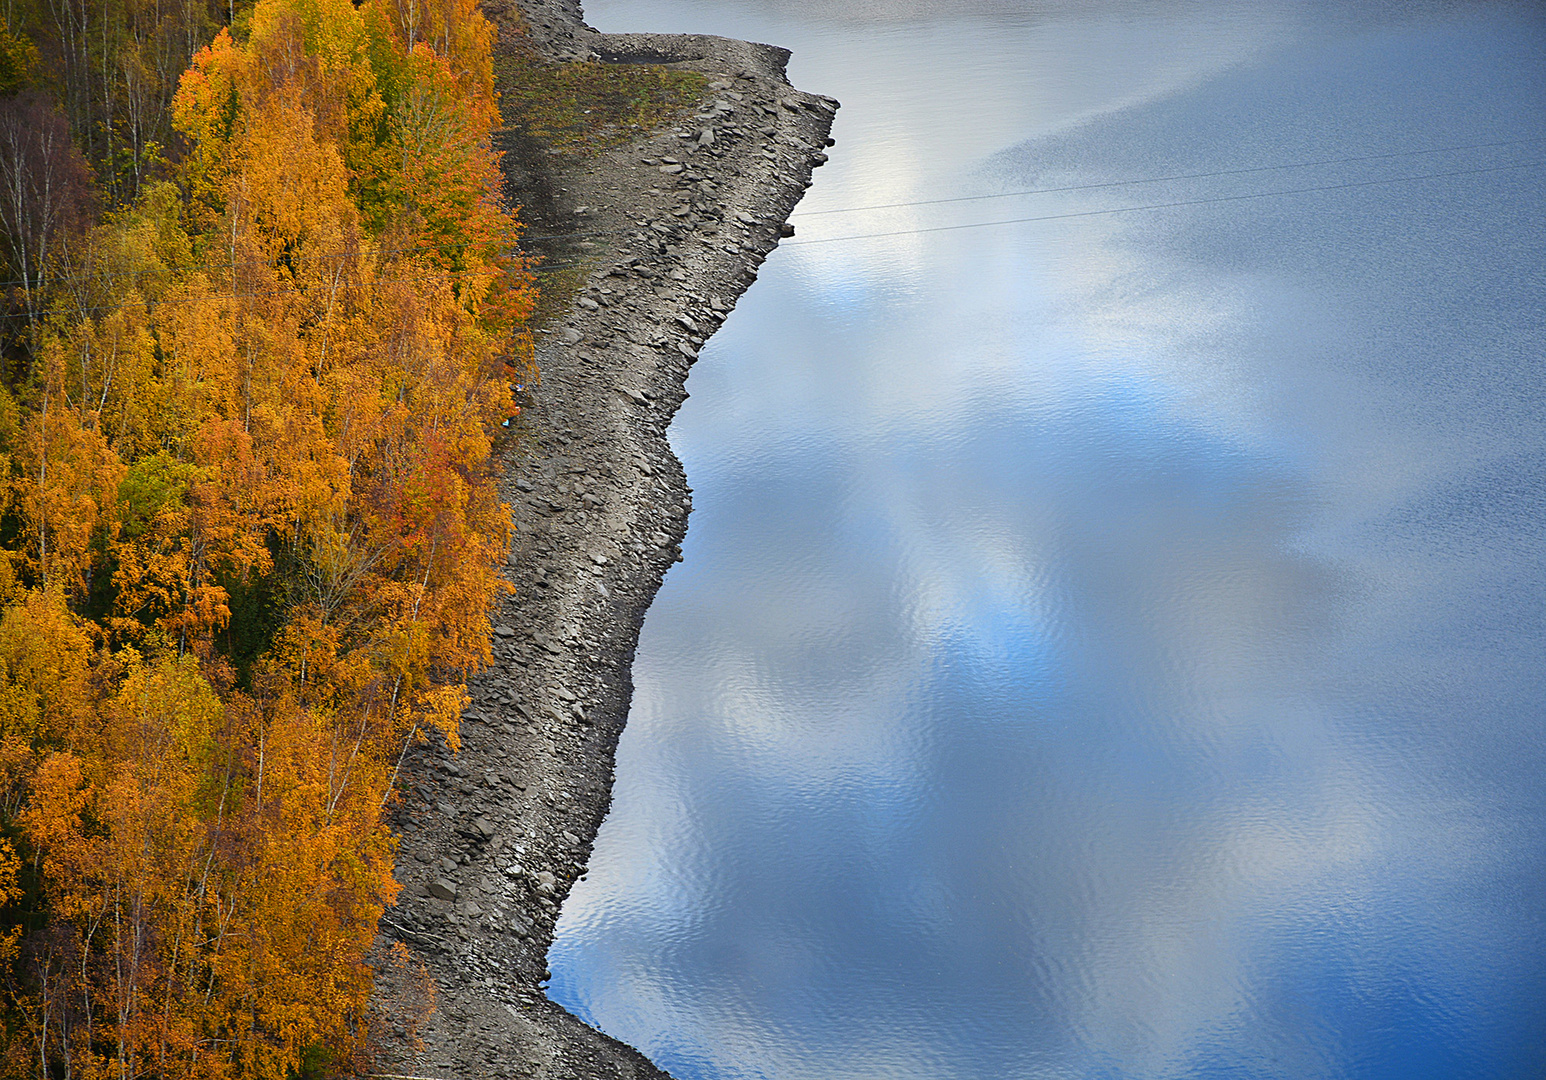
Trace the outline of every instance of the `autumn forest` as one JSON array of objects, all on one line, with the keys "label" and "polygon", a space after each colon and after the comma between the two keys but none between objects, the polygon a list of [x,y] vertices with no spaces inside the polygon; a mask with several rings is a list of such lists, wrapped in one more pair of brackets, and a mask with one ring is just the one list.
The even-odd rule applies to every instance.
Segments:
[{"label": "autumn forest", "polygon": [[471,0],[4,0],[0,45],[0,233],[5,257],[0,456],[0,1076],[281,1077],[312,1071],[319,1048],[347,1057],[369,1040],[370,951],[381,912],[394,898],[393,780],[406,752],[429,733],[455,744],[467,677],[490,660],[489,609],[500,594],[511,520],[495,489],[491,454],[514,409],[511,384],[530,376],[534,282],[500,186],[490,28]]}]

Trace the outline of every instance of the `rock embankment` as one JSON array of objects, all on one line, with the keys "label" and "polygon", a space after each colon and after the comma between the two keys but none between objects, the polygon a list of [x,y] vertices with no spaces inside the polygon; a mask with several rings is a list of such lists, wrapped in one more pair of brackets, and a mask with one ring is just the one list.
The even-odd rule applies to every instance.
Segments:
[{"label": "rock embankment", "polygon": [[[559,907],[584,866],[610,800],[615,750],[632,692],[630,669],[642,619],[684,537],[691,504],[684,477],[663,433],[683,400],[687,371],[787,229],[786,220],[824,155],[837,102],[793,90],[784,76],[785,50],[713,37],[600,34],[586,26],[571,0],[527,0],[519,7],[529,39],[553,58],[670,64],[706,75],[709,91],[695,114],[644,139],[589,156],[582,166],[547,177],[548,217],[574,223],[561,254],[586,270],[571,309],[538,337],[541,383],[522,419],[527,431],[504,452],[502,487],[518,521],[508,572],[515,591],[496,612],[493,666],[473,682],[458,754],[434,743],[410,756],[398,818],[402,896],[383,921],[381,946],[400,940],[421,957],[435,986],[437,1011],[414,1032],[412,981],[385,971],[377,992],[389,1029],[378,1074],[423,1077],[665,1077],[637,1051],[596,1032],[544,997],[545,959]],[[514,32],[516,8],[484,0],[502,35]]]}]

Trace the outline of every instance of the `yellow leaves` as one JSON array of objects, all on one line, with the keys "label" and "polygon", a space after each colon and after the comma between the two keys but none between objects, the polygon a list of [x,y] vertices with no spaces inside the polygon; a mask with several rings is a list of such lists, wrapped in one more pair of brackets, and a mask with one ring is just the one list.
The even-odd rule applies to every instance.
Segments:
[{"label": "yellow leaves", "polygon": [[373,100],[375,81],[366,56],[366,39],[362,23],[350,0],[259,0],[253,12],[245,53],[247,61],[243,91],[250,105],[258,103],[267,93],[296,93],[301,104],[318,118],[323,137],[333,142],[346,142],[347,131],[358,119],[354,113],[379,113],[379,102]]},{"label": "yellow leaves", "polygon": [[[26,894],[19,882],[20,861],[11,842],[6,839],[0,839],[0,909],[22,898]],[[0,960],[5,958],[4,944],[0,944]]]},{"label": "yellow leaves", "polygon": [[89,667],[94,637],[84,622],[68,611],[61,591],[34,591],[0,615],[0,736],[17,738],[29,744],[60,746],[74,739],[83,728],[93,706]]},{"label": "yellow leaves", "polygon": [[240,206],[235,227],[251,239],[257,256],[273,263],[283,258],[282,268],[302,287],[326,281],[332,263],[349,258],[347,247],[356,232],[356,214],[347,197],[348,174],[336,143],[318,138],[314,115],[289,92],[271,95],[250,110],[248,125],[240,146],[241,162]]},{"label": "yellow leaves", "polygon": [[[493,28],[483,16],[475,0],[369,0],[367,6],[384,17],[404,51],[411,53],[421,46],[445,59],[460,94],[486,110],[491,110],[494,97],[492,61]],[[488,114],[484,112],[483,119],[487,127]]]},{"label": "yellow leaves", "polygon": [[124,468],[100,432],[85,426],[80,409],[70,406],[58,388],[61,349],[56,345],[48,350],[49,380],[40,407],[23,422],[14,458],[22,475],[18,503],[27,527],[28,545],[26,555],[31,570],[44,585],[56,584],[73,593],[84,587],[84,573],[91,560],[88,547],[96,531],[110,527],[117,486]]},{"label": "yellow leaves", "polygon": [[[110,719],[97,741],[46,756],[32,775],[30,802],[15,819],[40,856],[57,942],[67,932],[78,973],[99,973],[67,991],[96,1000],[101,1026],[93,1038],[118,1046],[120,1055],[156,1062],[154,1074],[283,1077],[297,1066],[303,1049],[320,1040],[344,1046],[370,992],[370,972],[363,959],[383,907],[395,897],[392,841],[378,819],[387,773],[353,756],[353,727],[286,697],[264,711],[238,696],[233,717],[192,657],[147,659],[126,652],[118,688],[103,708]],[[7,849],[0,847],[0,906],[8,895]],[[200,1056],[198,1048],[216,1036],[231,1053]]]},{"label": "yellow leaves", "polygon": [[[376,823],[374,809],[382,795],[383,776],[349,760],[345,741],[352,732],[329,723],[315,710],[292,705],[269,712],[258,745],[261,786],[249,785],[244,813],[250,815],[251,882],[246,897],[242,941],[216,960],[222,985],[243,989],[245,1008],[257,1031],[286,1047],[292,1067],[299,1049],[319,1039],[347,1043],[345,1024],[362,1009],[369,990],[369,972],[362,961],[383,906],[395,895],[390,837]],[[260,1063],[259,1075],[271,1075]]]},{"label": "yellow leaves", "polygon": [[147,323],[145,303],[135,290],[125,290],[108,299],[114,301],[100,318],[75,321],[61,333],[63,368],[59,376],[59,387],[66,400],[76,404],[83,419],[107,440],[117,455],[128,458],[154,448],[160,425],[155,410],[152,376],[155,342]]},{"label": "yellow leaves", "polygon": [[96,726],[92,678],[93,636],[87,626],[67,610],[62,594],[56,592],[31,591],[0,615],[0,820],[10,820],[28,794],[33,773],[48,750],[71,747]]},{"label": "yellow leaves", "polygon": [[234,333],[235,303],[229,295],[216,291],[204,273],[192,273],[176,281],[167,291],[166,300],[155,312],[155,333],[163,355],[164,404],[175,408],[183,430],[190,426],[195,416],[214,414],[229,416],[235,414],[235,346]]},{"label": "yellow leaves", "polygon": [[473,97],[458,82],[448,58],[419,43],[404,59],[404,84],[388,115],[397,162],[388,177],[388,190],[398,203],[403,221],[422,234],[428,263],[454,272],[458,298],[467,311],[477,314],[492,286],[508,271],[521,269],[503,265],[501,251],[512,245],[516,235],[513,218],[498,202],[501,179],[489,139],[490,119],[495,116],[490,99]]},{"label": "yellow leaves", "polygon": [[102,889],[161,897],[175,893],[191,871],[204,834],[202,795],[216,751],[225,708],[191,656],[146,661],[131,652],[124,655],[124,679],[102,710],[109,721],[97,731],[80,733],[70,750],[52,753],[43,760],[33,779],[31,803],[19,817],[29,841],[43,853],[45,873],[56,883],[54,908],[64,914],[87,911],[103,901]]},{"label": "yellow leaves", "polygon": [[234,132],[239,106],[237,84],[238,54],[229,29],[222,29],[211,44],[199,50],[182,76],[171,106],[174,126],[188,138],[193,147],[183,162],[183,179],[189,194],[195,229],[212,227],[224,205],[224,189],[229,175],[229,142]]},{"label": "yellow leaves", "polygon": [[249,27],[249,50],[261,54],[269,50],[282,57],[293,71],[309,61],[319,64],[328,71],[347,72],[360,62],[364,47],[364,38],[358,17],[350,0],[260,0],[254,7]]},{"label": "yellow leaves", "polygon": [[[23,898],[26,891],[20,886],[19,875],[21,863],[11,842],[6,839],[0,839],[0,910]],[[13,925],[8,929],[0,928],[0,969],[13,963],[18,954],[18,947],[22,932],[21,925]]]},{"label": "yellow leaves", "polygon": [[[74,882],[87,873],[97,860],[91,843],[82,833],[82,814],[90,801],[80,759],[69,752],[54,752],[44,759],[33,776],[31,802],[18,818],[31,844],[44,853],[43,868],[46,875],[56,881]],[[61,917],[68,918],[91,908],[90,898],[71,888],[51,898],[51,906]]]},{"label": "yellow leaves", "polygon": [[213,751],[213,740],[223,718],[223,704],[191,656],[166,656],[149,663],[130,653],[126,673],[107,709],[113,721],[106,730],[109,756],[123,761],[143,763],[146,777],[160,775],[162,770],[200,773]]},{"label": "yellow leaves", "polygon": [[[147,185],[140,203],[103,224],[85,244],[73,290],[38,336],[36,392],[18,405],[0,394],[0,456],[13,470],[9,496],[28,545],[0,564],[0,822],[17,828],[42,871],[51,936],[74,974],[29,959],[47,1008],[95,1017],[79,1037],[40,1049],[51,1070],[79,1075],[288,1076],[308,1044],[352,1045],[371,989],[366,957],[382,908],[396,896],[393,840],[381,817],[401,750],[428,732],[457,747],[466,676],[490,661],[490,606],[507,587],[500,574],[512,522],[491,477],[492,436],[512,408],[506,362],[528,354],[532,280],[513,248],[516,223],[499,203],[488,26],[471,1],[259,0],[243,43],[222,32],[181,79],[174,121],[190,142],[179,187]],[[9,849],[0,846],[0,908],[9,894]]]},{"label": "yellow leaves", "polygon": [[140,641],[144,629],[158,625],[164,628],[182,624],[184,610],[192,599],[190,578],[194,560],[189,531],[191,513],[189,498],[192,486],[201,478],[201,470],[191,463],[179,462],[164,450],[133,463],[119,487],[119,537],[114,549],[117,564],[112,574],[116,614],[110,622],[122,641]]},{"label": "yellow leaves", "polygon": [[470,701],[463,685],[438,687],[423,695],[420,704],[423,725],[428,729],[439,731],[453,750],[459,749],[459,724],[460,714]]}]

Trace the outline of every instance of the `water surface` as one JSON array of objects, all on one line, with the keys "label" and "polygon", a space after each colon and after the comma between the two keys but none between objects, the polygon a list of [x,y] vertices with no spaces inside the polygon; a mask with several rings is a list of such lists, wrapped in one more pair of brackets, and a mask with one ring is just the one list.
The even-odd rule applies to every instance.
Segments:
[{"label": "water surface", "polygon": [[835,148],[782,245],[694,371],[671,437],[696,493],[688,542],[644,626],[613,808],[552,948],[553,997],[685,1079],[1531,1077],[1546,1075],[1546,356],[1546,23],[1535,4],[907,2],[903,0],[607,0],[587,7],[601,29],[715,32],[791,46],[795,84],[841,98]]}]

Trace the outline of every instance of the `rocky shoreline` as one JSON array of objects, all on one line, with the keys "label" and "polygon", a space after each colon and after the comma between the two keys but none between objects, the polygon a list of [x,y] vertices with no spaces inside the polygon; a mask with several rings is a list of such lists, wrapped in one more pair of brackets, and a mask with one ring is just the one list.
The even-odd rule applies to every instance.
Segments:
[{"label": "rocky shoreline", "polygon": [[685,477],[664,436],[699,350],[753,280],[824,155],[837,102],[794,90],[785,77],[786,50],[709,36],[601,34],[586,26],[575,0],[483,0],[503,40],[520,32],[550,58],[659,63],[704,74],[710,87],[696,115],[630,144],[598,152],[576,168],[541,166],[539,226],[559,234],[559,251],[588,270],[570,308],[538,337],[541,381],[503,458],[501,488],[518,521],[507,573],[515,589],[495,616],[494,665],[472,683],[458,754],[436,742],[412,754],[403,771],[404,799],[397,816],[401,897],[383,919],[380,952],[399,940],[421,959],[435,987],[436,1011],[415,1029],[416,990],[409,972],[384,965],[376,994],[384,1029],[376,1075],[407,1077],[666,1077],[637,1051],[597,1032],[545,998],[546,955],[559,907],[584,866],[610,801],[614,754],[629,709],[633,655],[645,612],[679,551],[691,505]]}]

